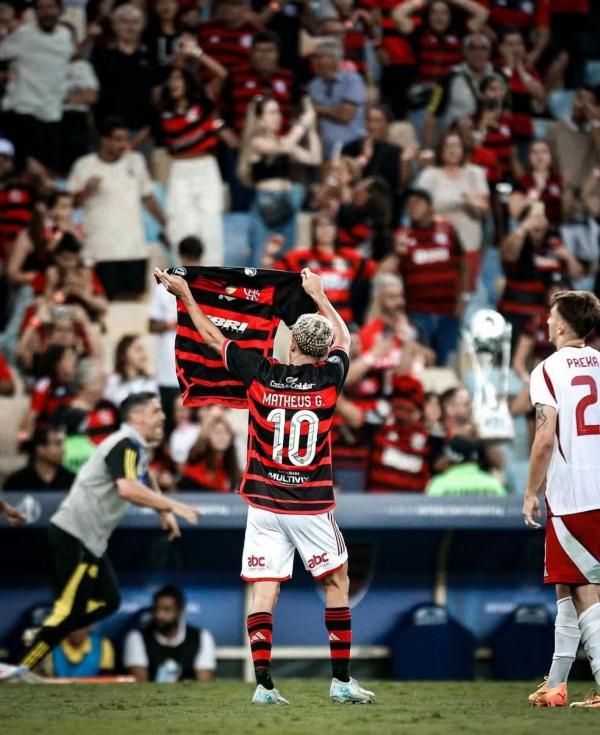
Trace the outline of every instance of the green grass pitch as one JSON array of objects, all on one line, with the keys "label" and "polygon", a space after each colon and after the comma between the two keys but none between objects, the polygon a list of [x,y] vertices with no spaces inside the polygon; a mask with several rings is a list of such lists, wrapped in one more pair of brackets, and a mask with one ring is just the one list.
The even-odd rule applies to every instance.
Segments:
[{"label": "green grass pitch", "polygon": [[[253,686],[229,681],[206,685],[188,683],[177,685],[4,685],[0,687],[0,734],[8,735],[236,735],[247,733],[262,735],[383,735],[399,733],[409,735],[469,735],[473,733],[512,735],[560,735],[600,733],[600,710],[533,710],[528,707],[526,697],[532,689],[531,683],[385,683],[363,682],[375,691],[378,701],[372,705],[336,705],[328,701],[328,682],[313,680],[279,680],[278,687],[292,705],[270,707],[250,705]],[[585,684],[575,683],[569,690],[571,700],[586,694]]]}]

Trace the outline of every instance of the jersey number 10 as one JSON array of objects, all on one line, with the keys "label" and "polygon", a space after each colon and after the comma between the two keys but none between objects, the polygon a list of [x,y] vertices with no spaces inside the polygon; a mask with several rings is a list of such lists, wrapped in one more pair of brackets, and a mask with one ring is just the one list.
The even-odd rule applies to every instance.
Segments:
[{"label": "jersey number 10", "polygon": [[[288,441],[288,458],[293,465],[303,467],[310,465],[315,457],[318,434],[318,416],[310,410],[301,410],[293,414],[290,421],[290,429]],[[274,424],[274,430],[272,458],[279,463],[283,463],[283,449],[285,437],[286,409],[279,408],[271,410],[266,420]],[[300,456],[300,441],[302,434],[303,423],[307,425],[306,440],[306,449],[304,454]]]},{"label": "jersey number 10", "polygon": [[600,434],[600,425],[596,424],[586,424],[585,419],[585,412],[588,407],[597,403],[598,399],[598,392],[596,382],[592,376],[588,375],[580,375],[573,378],[571,382],[571,386],[587,386],[590,391],[589,395],[584,396],[577,404],[575,411],[577,435],[596,435]]}]

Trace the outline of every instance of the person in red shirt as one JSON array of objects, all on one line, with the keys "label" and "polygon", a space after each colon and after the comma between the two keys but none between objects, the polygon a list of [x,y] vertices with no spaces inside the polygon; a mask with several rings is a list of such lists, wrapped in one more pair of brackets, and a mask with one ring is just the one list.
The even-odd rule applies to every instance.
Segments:
[{"label": "person in red shirt", "polygon": [[200,24],[198,31],[198,41],[202,49],[227,69],[244,66],[248,67],[250,63],[249,59],[253,36],[258,29],[252,17],[249,0],[217,0],[213,5],[213,18]]},{"label": "person in red shirt", "polygon": [[479,3],[489,10],[488,32],[496,41],[501,34],[510,29],[517,29],[527,40],[528,50],[527,62],[532,65],[536,64],[549,44],[550,38],[550,0],[478,0]]},{"label": "person in red shirt", "polygon": [[432,454],[431,442],[423,421],[423,410],[425,399],[424,389],[418,379],[406,374],[397,374],[393,376],[391,400],[391,416],[379,429],[375,435],[370,456],[368,480],[367,485],[368,492],[378,493],[389,492],[423,492],[431,476],[431,467],[430,462]]},{"label": "person in red shirt", "polygon": [[545,316],[547,309],[546,292],[555,274],[565,274],[575,281],[582,276],[583,270],[581,265],[564,244],[556,232],[552,230],[546,217],[544,203],[537,201],[524,208],[520,216],[518,227],[505,238],[501,246],[501,254],[506,276],[506,284],[498,309],[511,324],[513,328],[512,336],[513,350],[526,322],[535,314]]},{"label": "person in red shirt", "polygon": [[398,8],[403,4],[404,0],[381,0],[379,7],[376,12],[380,27],[380,36],[376,51],[378,60],[382,68],[380,83],[381,99],[391,107],[396,119],[403,119],[407,111],[407,92],[416,77],[416,57],[409,41],[397,23],[395,15]]},{"label": "person in red shirt", "polygon": [[410,322],[417,328],[420,342],[435,350],[438,364],[444,365],[456,350],[459,336],[459,320],[465,305],[467,272],[463,249],[452,223],[434,215],[431,195],[426,190],[412,189],[407,192],[405,209],[410,223],[396,231],[395,252],[382,263],[382,269],[398,272],[402,276],[406,292],[406,306]]},{"label": "person in red shirt", "polygon": [[408,0],[397,7],[394,14],[396,22],[403,33],[409,36],[416,55],[419,82],[430,84],[437,83],[449,73],[453,67],[462,61],[462,38],[468,28],[472,32],[478,32],[487,19],[488,11],[473,0],[437,0],[427,3],[423,0]]},{"label": "person in red shirt", "polygon": [[182,477],[178,485],[180,490],[210,491],[231,493],[236,490],[241,478],[241,474],[236,450],[233,431],[227,420],[223,417],[216,417],[206,425],[197,441],[191,449],[182,471]]},{"label": "person in red shirt", "polygon": [[523,147],[534,137],[533,116],[536,111],[541,111],[546,103],[546,93],[539,74],[529,61],[527,55],[527,51],[523,34],[518,30],[512,29],[504,32],[501,37],[499,48],[501,58],[500,71],[507,81],[511,99],[511,110],[508,117],[513,136],[520,148],[520,153],[524,154]]},{"label": "person in red shirt", "polygon": [[529,145],[527,172],[520,175],[517,179],[509,201],[510,214],[514,218],[518,218],[525,207],[534,202],[539,201],[544,202],[546,215],[551,226],[558,227],[564,222],[563,213],[563,200],[564,190],[562,176],[553,165],[552,152],[548,143],[543,140],[536,140]]},{"label": "person in red shirt", "polygon": [[244,126],[248,109],[254,97],[268,95],[277,101],[282,115],[282,131],[288,131],[291,108],[294,97],[294,81],[291,71],[279,67],[280,51],[278,38],[273,32],[261,31],[254,36],[250,53],[250,64],[231,69],[222,96],[222,103],[225,115],[233,130],[240,136]]},{"label": "person in red shirt", "polygon": [[[300,272],[306,267],[321,277],[324,289],[333,306],[347,324],[361,323],[365,305],[368,300],[369,282],[375,273],[378,265],[372,260],[365,258],[353,249],[339,246],[337,242],[337,227],[327,215],[316,215],[312,223],[312,248],[291,250],[271,266],[277,269]],[[267,263],[263,262],[263,266],[272,267]]]},{"label": "person in red shirt", "polygon": [[501,75],[493,75],[484,79],[480,86],[480,100],[477,111],[473,119],[473,133],[478,144],[481,148],[495,154],[501,169],[501,177],[502,181],[508,181],[517,169],[518,161],[518,155],[511,128],[510,112],[505,109],[505,102],[508,90],[506,80]]},{"label": "person in red shirt", "polygon": [[72,347],[56,346],[50,347],[42,357],[39,366],[40,379],[36,383],[32,394],[30,407],[22,420],[18,436],[20,440],[25,441],[30,437],[37,423],[49,423],[60,407],[70,405],[74,396],[73,382],[77,363],[77,354]]},{"label": "person in red shirt", "polygon": [[3,353],[0,351],[0,395],[5,396],[12,396],[15,392],[15,384],[10,367]]}]

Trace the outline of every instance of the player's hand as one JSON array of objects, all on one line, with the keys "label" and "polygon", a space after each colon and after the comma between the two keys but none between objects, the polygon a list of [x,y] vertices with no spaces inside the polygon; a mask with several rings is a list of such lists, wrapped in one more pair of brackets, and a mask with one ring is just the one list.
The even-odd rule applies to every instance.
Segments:
[{"label": "player's hand", "polygon": [[182,518],[192,525],[196,525],[198,520],[199,515],[198,511],[191,506],[185,504],[178,501],[172,501],[172,512],[176,515]]},{"label": "player's hand", "polygon": [[25,523],[27,519],[25,514],[19,510],[12,506],[7,503],[4,503],[1,509],[2,514],[4,518],[10,526],[17,526],[21,525]]},{"label": "player's hand", "polygon": [[181,531],[177,520],[175,516],[172,512],[163,512],[160,513],[160,526],[162,530],[168,531],[168,540],[172,541],[177,538],[181,538]]},{"label": "player's hand", "polygon": [[302,285],[306,293],[312,298],[316,300],[325,296],[320,276],[314,273],[309,268],[305,268],[301,271]]},{"label": "player's hand", "polygon": [[525,523],[529,528],[537,529],[541,528],[541,524],[535,521],[534,516],[541,519],[541,510],[539,500],[537,496],[526,493],[524,497],[523,509],[522,512]]},{"label": "player's hand", "polygon": [[154,271],[154,275],[167,289],[170,293],[181,299],[191,296],[189,286],[185,280],[181,276],[171,275],[155,267]]}]

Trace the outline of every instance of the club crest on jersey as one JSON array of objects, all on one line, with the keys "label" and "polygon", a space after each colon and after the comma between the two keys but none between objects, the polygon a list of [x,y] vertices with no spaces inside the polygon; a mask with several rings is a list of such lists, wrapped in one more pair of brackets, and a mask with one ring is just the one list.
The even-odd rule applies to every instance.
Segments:
[{"label": "club crest on jersey", "polygon": [[261,291],[258,289],[252,289],[244,288],[244,294],[246,299],[251,301],[258,302],[260,297]]},{"label": "club crest on jersey", "polygon": [[177,266],[172,269],[172,274],[175,275],[179,276],[184,277],[187,275],[187,270],[185,267],[181,266]]},{"label": "club crest on jersey", "polygon": [[246,267],[244,270],[245,275],[250,277],[254,277],[257,273],[257,269],[256,268]]},{"label": "club crest on jersey", "polygon": [[341,358],[337,355],[332,355],[331,357],[327,358],[326,362],[333,363],[339,363],[341,362]]}]

